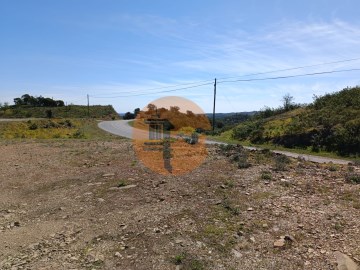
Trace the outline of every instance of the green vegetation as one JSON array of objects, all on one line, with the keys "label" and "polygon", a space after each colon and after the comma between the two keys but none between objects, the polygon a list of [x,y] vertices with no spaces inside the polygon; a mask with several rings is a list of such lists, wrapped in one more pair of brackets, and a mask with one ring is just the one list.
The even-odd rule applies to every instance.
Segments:
[{"label": "green vegetation", "polygon": [[55,100],[51,98],[41,97],[43,96],[35,97],[28,94],[25,94],[19,98],[14,98],[14,102],[15,106],[20,106],[39,107],[61,107],[65,105],[63,100]]},{"label": "green vegetation", "polygon": [[266,180],[270,180],[272,179],[272,175],[270,171],[262,171],[260,177],[261,179]]},{"label": "green vegetation", "polygon": [[347,173],[345,177],[346,181],[351,183],[360,184],[360,173],[352,172],[348,172],[350,173]]},{"label": "green vegetation", "polygon": [[[87,106],[75,105],[71,105],[59,107],[30,107],[25,105],[23,106],[4,106],[0,108],[0,118],[59,118],[84,118],[88,117],[88,110]],[[119,116],[111,105],[103,106],[99,105],[89,106],[89,114],[90,118],[103,119],[119,119]]]},{"label": "green vegetation", "polygon": [[294,105],[290,96],[284,96],[284,107],[273,109],[267,108],[258,113],[247,121],[240,124],[231,131],[231,137],[236,140],[256,144],[263,144],[278,145],[289,148],[298,148],[318,152],[323,151],[332,152],[342,156],[347,156],[356,157],[360,155],[360,87],[346,88],[341,91],[331,94],[327,94],[323,96],[315,96],[313,103],[307,106]]},{"label": "green vegetation", "polygon": [[172,258],[171,257],[171,262],[175,264],[176,265],[180,265],[183,267],[180,269],[189,270],[201,270],[205,269],[204,267],[204,263],[201,261],[195,258],[187,253],[182,253],[178,254]]},{"label": "green vegetation", "polygon": [[112,138],[116,137],[102,130],[97,127],[97,121],[90,119],[49,119],[47,120],[34,120],[24,121],[4,122],[0,122],[0,139],[93,139]]},{"label": "green vegetation", "polygon": [[127,186],[127,184],[125,180],[120,180],[117,185],[117,187],[123,187]]},{"label": "green vegetation", "polygon": [[8,103],[0,104],[0,118],[64,118],[84,118],[113,119],[119,119],[119,116],[111,105],[103,106],[99,105],[91,106],[71,105],[65,106],[64,101],[60,100],[54,100],[51,98],[40,96],[36,97],[26,94],[18,98],[14,98],[14,105],[9,105]]}]

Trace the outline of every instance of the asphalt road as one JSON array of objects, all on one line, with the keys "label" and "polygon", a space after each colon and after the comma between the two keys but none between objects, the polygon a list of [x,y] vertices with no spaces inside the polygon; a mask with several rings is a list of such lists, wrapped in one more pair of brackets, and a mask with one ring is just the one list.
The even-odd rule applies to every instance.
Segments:
[{"label": "asphalt road", "polygon": [[[98,124],[99,128],[100,128],[110,133],[120,136],[132,139],[133,137],[133,132],[134,128],[129,125],[128,122],[133,120],[118,120],[114,121],[103,121]],[[335,164],[348,164],[350,161],[345,160],[316,156],[304,154],[299,154],[291,152],[277,150],[273,150],[272,152],[286,155],[287,156],[295,158],[302,158],[309,161],[319,163],[327,163],[331,162]],[[148,136],[147,131],[137,130],[136,134],[137,138],[142,139],[146,139]],[[225,144],[209,140],[205,140],[207,144]],[[251,150],[260,150],[260,148],[250,147],[244,147]]]}]

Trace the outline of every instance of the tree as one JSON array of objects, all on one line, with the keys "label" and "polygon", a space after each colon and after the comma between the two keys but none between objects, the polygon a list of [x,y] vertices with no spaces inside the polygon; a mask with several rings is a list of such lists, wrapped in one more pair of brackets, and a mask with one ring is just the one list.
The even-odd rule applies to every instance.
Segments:
[{"label": "tree", "polygon": [[293,100],[295,98],[288,93],[284,95],[282,99],[283,103],[283,107],[285,111],[288,111],[292,109],[294,105]]},{"label": "tree", "polygon": [[23,105],[23,100],[20,98],[14,98],[14,102],[16,106]]},{"label": "tree", "polygon": [[134,119],[134,114],[133,114],[130,112],[126,112],[124,116],[123,117],[124,120],[127,120]]}]

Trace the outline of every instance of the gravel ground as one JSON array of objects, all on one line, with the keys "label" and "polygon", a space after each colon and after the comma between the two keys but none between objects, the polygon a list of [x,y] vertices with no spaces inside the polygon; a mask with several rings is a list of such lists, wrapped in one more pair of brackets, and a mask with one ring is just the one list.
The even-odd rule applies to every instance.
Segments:
[{"label": "gravel ground", "polygon": [[344,181],[348,174],[360,174],[359,168],[342,165],[324,165],[293,159],[284,172],[277,170],[271,153],[249,152],[250,168],[240,169],[237,163],[231,161],[231,155],[215,146],[208,146],[209,156],[202,165],[190,173],[180,176],[165,176],[154,173],[138,162],[130,142],[124,139],[108,141],[67,140],[63,141],[4,141],[0,142],[0,234],[0,269],[192,269],[336,269],[334,252],[339,251],[348,255],[356,261],[360,261],[360,185]]}]

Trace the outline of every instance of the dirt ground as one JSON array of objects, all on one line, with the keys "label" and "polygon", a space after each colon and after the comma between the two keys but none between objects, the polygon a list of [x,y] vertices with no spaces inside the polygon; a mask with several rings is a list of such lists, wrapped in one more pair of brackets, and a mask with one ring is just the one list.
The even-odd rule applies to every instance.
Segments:
[{"label": "dirt ground", "polygon": [[334,165],[322,165],[296,160],[292,161],[285,171],[275,170],[273,159],[269,154],[250,154],[251,167],[242,169],[228,158],[218,146],[209,146],[209,155],[203,164],[190,173],[180,176],[164,176],[153,172],[138,162],[130,140],[98,140],[0,141],[0,269],[178,269],[227,269],[336,269],[334,257],[335,250],[347,254],[356,261],[360,261],[360,185],[345,181],[348,172],[360,172],[358,167]]}]

